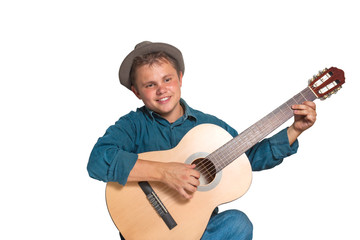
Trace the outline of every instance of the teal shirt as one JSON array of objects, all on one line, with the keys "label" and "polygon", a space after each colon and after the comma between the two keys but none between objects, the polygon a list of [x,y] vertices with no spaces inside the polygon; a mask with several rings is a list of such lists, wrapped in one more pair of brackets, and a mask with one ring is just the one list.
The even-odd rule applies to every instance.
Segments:
[{"label": "teal shirt", "polygon": [[[122,117],[113,125],[109,127],[103,137],[99,138],[92,151],[89,160],[87,168],[90,177],[106,182],[118,182],[125,186],[129,174],[137,160],[139,153],[153,151],[167,150],[175,147],[189,130],[200,124],[209,123],[217,125],[223,128],[234,137],[238,135],[237,131],[221,120],[216,117],[191,108],[181,98],[181,103],[184,108],[184,115],[172,124],[144,106]],[[286,128],[277,134],[256,144],[246,152],[252,167],[253,171],[258,171],[271,168],[281,163],[285,157],[289,156],[297,152],[298,146],[298,140],[289,146]]]}]

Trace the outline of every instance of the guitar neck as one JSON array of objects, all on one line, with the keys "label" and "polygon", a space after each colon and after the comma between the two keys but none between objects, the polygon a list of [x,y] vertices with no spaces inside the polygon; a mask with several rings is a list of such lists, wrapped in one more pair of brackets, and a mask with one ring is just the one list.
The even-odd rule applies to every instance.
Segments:
[{"label": "guitar neck", "polygon": [[214,163],[217,172],[221,171],[225,167],[235,160],[249,149],[268,135],[288,120],[293,116],[293,111],[291,106],[295,104],[301,104],[306,101],[314,101],[317,97],[314,93],[310,88],[311,87],[307,87],[299,93],[294,96],[283,104],[270,113],[248,128],[242,132],[237,136],[206,157]]}]

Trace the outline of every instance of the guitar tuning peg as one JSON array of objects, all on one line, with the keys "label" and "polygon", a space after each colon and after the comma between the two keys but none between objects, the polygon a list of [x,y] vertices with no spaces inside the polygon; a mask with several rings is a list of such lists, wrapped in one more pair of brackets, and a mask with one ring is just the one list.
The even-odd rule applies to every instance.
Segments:
[{"label": "guitar tuning peg", "polygon": [[324,73],[325,72],[329,69],[325,68],[322,72]]}]

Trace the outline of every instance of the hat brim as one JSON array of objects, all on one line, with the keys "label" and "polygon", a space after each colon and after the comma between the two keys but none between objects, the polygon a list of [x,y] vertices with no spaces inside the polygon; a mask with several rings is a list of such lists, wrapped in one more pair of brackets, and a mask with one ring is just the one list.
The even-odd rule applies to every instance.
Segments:
[{"label": "hat brim", "polygon": [[185,67],[183,57],[181,51],[175,47],[169,44],[156,42],[157,43],[150,43],[140,47],[136,48],[126,56],[121,65],[119,71],[119,75],[120,83],[126,87],[131,90],[130,71],[135,57],[154,52],[158,52],[162,51],[166,53],[177,61],[179,65],[180,71],[184,74]]}]

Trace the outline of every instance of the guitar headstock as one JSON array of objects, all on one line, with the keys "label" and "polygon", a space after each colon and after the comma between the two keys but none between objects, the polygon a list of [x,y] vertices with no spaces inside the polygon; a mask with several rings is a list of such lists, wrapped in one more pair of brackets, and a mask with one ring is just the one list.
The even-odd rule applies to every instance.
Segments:
[{"label": "guitar headstock", "polygon": [[319,72],[318,74],[313,76],[313,78],[309,80],[309,86],[317,97],[323,100],[329,97],[333,94],[340,90],[345,81],[344,71],[340,69],[333,67],[329,68],[331,69],[323,69],[325,70]]}]

